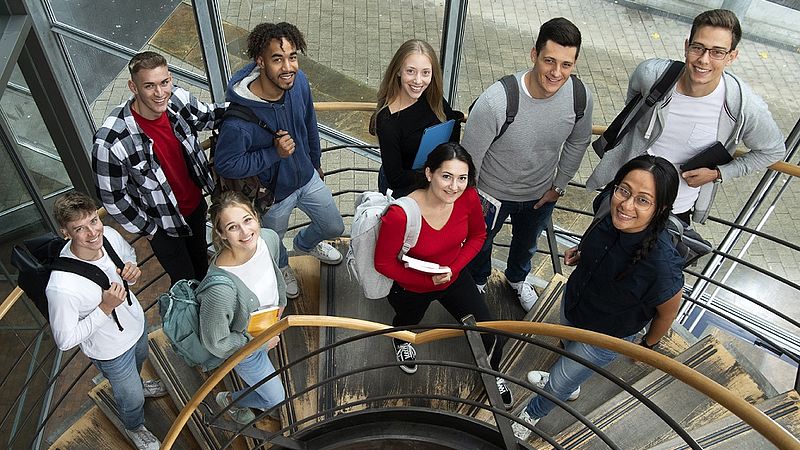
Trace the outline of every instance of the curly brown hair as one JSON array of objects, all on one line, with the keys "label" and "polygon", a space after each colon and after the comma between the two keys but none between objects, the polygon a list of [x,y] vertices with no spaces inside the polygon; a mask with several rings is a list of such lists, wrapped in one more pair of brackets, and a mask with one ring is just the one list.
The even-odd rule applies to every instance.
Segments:
[{"label": "curly brown hair", "polygon": [[249,57],[255,60],[269,44],[272,39],[280,41],[284,38],[288,41],[300,52],[305,53],[306,47],[306,42],[303,35],[295,25],[285,22],[281,22],[276,24],[270,23],[262,23],[256,26],[251,32],[248,37],[248,53]]}]

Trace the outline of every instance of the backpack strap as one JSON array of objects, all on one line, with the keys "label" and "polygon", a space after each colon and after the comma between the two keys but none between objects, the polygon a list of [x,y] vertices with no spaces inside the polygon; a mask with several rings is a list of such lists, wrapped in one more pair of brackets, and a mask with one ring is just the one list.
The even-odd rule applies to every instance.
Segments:
[{"label": "backpack strap", "polygon": [[244,121],[254,123],[275,137],[277,137],[277,132],[266,122],[260,119],[250,108],[240,104],[231,102],[223,115],[223,119],[230,117],[234,117]]},{"label": "backpack strap", "polygon": [[503,87],[506,95],[506,119],[499,132],[495,137],[492,142],[496,141],[505,133],[507,129],[514,121],[519,109],[519,90],[518,81],[515,75],[505,75],[499,80]]},{"label": "backpack strap", "polygon": [[391,203],[399,206],[404,210],[407,219],[403,246],[401,252],[397,257],[401,257],[406,254],[412,248],[416,245],[420,233],[422,218],[420,209],[416,201],[408,197],[402,197],[391,202]]},{"label": "backpack strap", "polygon": [[[625,106],[622,111],[618,114],[601,137],[605,143],[604,149],[598,153],[601,157],[604,152],[614,148],[617,144],[633,127],[641,118],[645,112],[651,108],[669,92],[676,83],[684,67],[684,62],[678,61],[672,61],[667,69],[653,85],[643,103],[642,101],[643,97],[641,93],[637,93]],[[636,109],[635,113],[632,112]]]},{"label": "backpack strap", "polygon": [[576,123],[583,118],[585,112],[587,100],[585,87],[581,80],[574,74],[569,75],[573,82],[573,104],[575,116],[575,123]]},{"label": "backpack strap", "polygon": [[[90,263],[73,258],[63,257],[55,257],[50,265],[51,271],[62,271],[76,274],[88,279],[96,284],[104,291],[110,289],[110,282],[106,274],[98,267]],[[125,331],[120,322],[115,310],[112,310],[112,317],[120,331]],[[127,290],[127,282],[126,284],[126,292],[128,292],[128,301],[130,302],[129,292]],[[104,247],[107,242],[104,235]]]},{"label": "backpack strap", "polygon": [[[103,247],[107,254],[114,263],[117,268],[121,270],[124,269],[125,264],[118,255],[112,245],[104,235],[103,238]],[[127,302],[129,306],[132,306],[132,301],[130,295],[130,289],[127,281],[122,278],[123,285],[126,291]],[[108,287],[104,288],[108,290]]]},{"label": "backpack strap", "polygon": [[580,252],[584,240],[597,225],[601,221],[610,214],[611,208],[611,200],[612,190],[608,194],[602,193],[599,195],[601,196],[598,200],[597,208],[595,211],[594,218],[583,234],[583,237],[578,245],[578,249]]}]

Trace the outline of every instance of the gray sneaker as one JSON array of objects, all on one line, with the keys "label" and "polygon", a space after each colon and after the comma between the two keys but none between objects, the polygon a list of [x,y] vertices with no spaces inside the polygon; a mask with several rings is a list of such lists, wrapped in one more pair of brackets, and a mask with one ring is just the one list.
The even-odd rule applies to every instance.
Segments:
[{"label": "gray sneaker", "polygon": [[220,408],[225,409],[234,421],[243,425],[253,422],[255,419],[255,415],[251,409],[246,407],[230,406],[231,402],[228,391],[224,391],[217,394],[215,398],[216,402]]},{"label": "gray sneaker", "polygon": [[286,294],[287,298],[292,299],[299,297],[299,286],[296,278],[291,267],[288,265],[280,269],[283,275],[286,287]]},{"label": "gray sneaker", "polygon": [[295,252],[299,254],[307,254],[317,258],[320,262],[331,265],[339,264],[343,258],[342,254],[333,246],[323,241],[307,252],[305,252],[295,247]]},{"label": "gray sneaker", "polygon": [[168,393],[163,382],[159,379],[153,379],[151,380],[143,380],[143,392],[145,398],[153,398],[165,396]]},{"label": "gray sneaker", "polygon": [[[521,423],[513,422],[512,425],[512,430],[517,438],[522,441],[527,441],[531,434],[531,430]],[[535,426],[540,419],[538,418],[532,418],[524,408],[518,417],[522,422],[531,426]]]},{"label": "gray sneaker", "polygon": [[161,443],[143,424],[140,427],[134,430],[125,430],[126,435],[137,450],[159,450]]}]

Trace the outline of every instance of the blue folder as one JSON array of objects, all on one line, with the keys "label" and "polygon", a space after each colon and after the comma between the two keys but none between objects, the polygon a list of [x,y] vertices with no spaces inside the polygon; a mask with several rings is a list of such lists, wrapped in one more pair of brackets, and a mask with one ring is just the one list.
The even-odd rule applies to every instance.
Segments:
[{"label": "blue folder", "polygon": [[428,156],[437,146],[450,140],[456,121],[452,119],[445,122],[431,126],[425,129],[413,164],[411,169],[419,169],[423,167]]}]

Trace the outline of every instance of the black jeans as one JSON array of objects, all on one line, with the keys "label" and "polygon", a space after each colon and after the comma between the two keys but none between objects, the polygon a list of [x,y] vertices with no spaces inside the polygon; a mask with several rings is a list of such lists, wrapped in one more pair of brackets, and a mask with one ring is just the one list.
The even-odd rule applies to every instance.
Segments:
[{"label": "black jeans", "polygon": [[192,232],[191,236],[172,237],[166,234],[160,227],[149,242],[155,256],[170,278],[171,285],[182,279],[191,279],[202,280],[206,275],[208,268],[208,260],[206,236],[206,220],[207,206],[205,200],[201,200],[200,205],[185,219]]},{"label": "black jeans", "polygon": [[[460,273],[459,277],[447,289],[422,293],[416,293],[405,290],[395,282],[392,287],[387,299],[395,311],[395,316],[392,322],[393,326],[415,325],[419,323],[432,302],[438,300],[447,311],[458,321],[468,314],[472,314],[477,322],[490,321],[494,319],[468,271],[464,269]],[[502,355],[502,346],[506,339],[483,333],[481,337],[487,353],[490,357],[490,366],[497,371]]]}]

